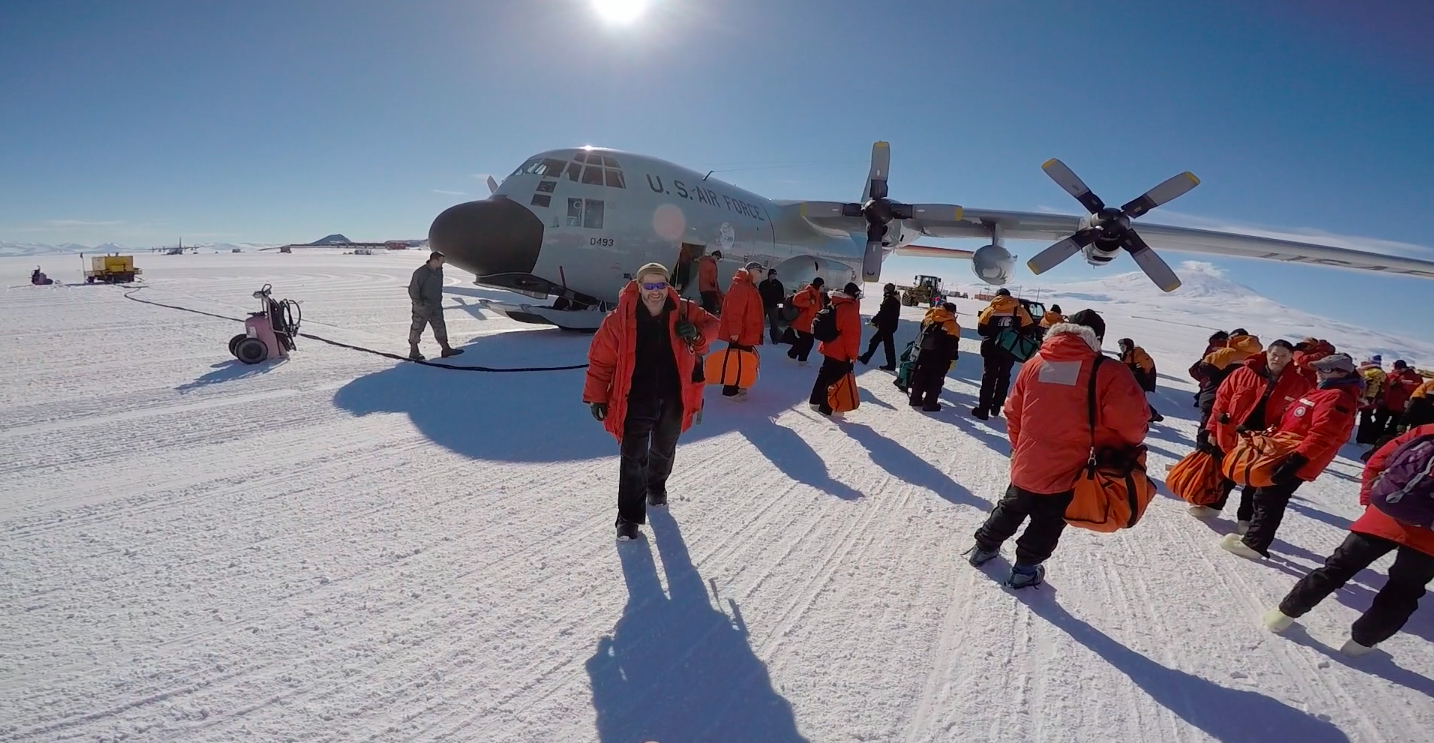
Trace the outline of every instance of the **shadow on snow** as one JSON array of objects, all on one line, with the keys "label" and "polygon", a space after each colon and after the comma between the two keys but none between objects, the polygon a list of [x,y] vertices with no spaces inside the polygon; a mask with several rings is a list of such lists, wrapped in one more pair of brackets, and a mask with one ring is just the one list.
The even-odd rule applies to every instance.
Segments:
[{"label": "shadow on snow", "polygon": [[254,365],[246,364],[236,359],[215,364],[211,366],[212,371],[206,373],[193,381],[176,387],[176,391],[183,393],[189,392],[207,386],[260,376],[287,362],[284,361],[266,362]]},{"label": "shadow on snow", "polygon": [[669,589],[664,594],[647,538],[617,546],[630,597],[611,635],[603,637],[586,665],[591,685],[599,739],[605,743],[634,743],[645,741],[737,741],[756,743],[807,743],[798,730],[790,703],[774,690],[766,667],[753,651],[739,606],[729,598],[725,602],[730,614],[723,611],[715,587],[711,598],[689,555],[676,521],[662,508],[649,512],[650,530],[662,561]]},{"label": "shadow on snow", "polygon": [[1276,699],[1251,690],[1231,689],[1195,675],[1166,667],[1127,647],[1068,612],[1055,601],[1055,590],[1048,584],[1040,588],[1017,591],[1016,595],[1032,612],[1068,634],[1076,641],[1124,674],[1154,700],[1189,724],[1222,743],[1260,743],[1273,740],[1307,741],[1311,743],[1348,743],[1348,737],[1331,722],[1312,716]]},{"label": "shadow on snow", "polygon": [[[617,455],[617,442],[591,415],[582,398],[585,370],[514,373],[458,372],[408,363],[402,363],[351,381],[335,394],[334,405],[352,414],[405,413],[422,434],[447,449],[474,459],[541,462],[591,459]],[[765,345],[759,349],[762,358],[759,377],[743,404],[721,397],[719,389],[709,385],[702,421],[682,435],[682,444],[739,431],[794,479],[816,485],[843,498],[860,497],[855,491],[830,481],[818,454],[794,432],[773,422],[776,416],[807,402],[821,358],[814,350],[810,365],[803,368],[784,356],[788,347]],[[464,346],[466,355],[445,361],[455,366],[467,364],[507,368],[584,364],[591,337],[555,330],[501,332],[475,338]],[[891,378],[886,372],[864,371],[858,365],[858,378],[864,387]],[[861,395],[864,403],[890,409],[866,391]]]}]

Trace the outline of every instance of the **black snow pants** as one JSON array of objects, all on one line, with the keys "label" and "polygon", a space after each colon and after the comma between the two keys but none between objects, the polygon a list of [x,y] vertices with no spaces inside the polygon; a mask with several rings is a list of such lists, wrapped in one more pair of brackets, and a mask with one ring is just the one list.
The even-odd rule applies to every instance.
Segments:
[{"label": "black snow pants", "polygon": [[[1252,521],[1254,510],[1254,496],[1256,488],[1244,485],[1241,489],[1241,495],[1237,509],[1237,521]],[[1218,511],[1223,510],[1237,484],[1227,479],[1221,482],[1221,494],[1218,500],[1208,506]]]},{"label": "black snow pants", "polygon": [[669,397],[629,398],[620,450],[620,469],[618,495],[618,514],[615,525],[626,522],[646,524],[646,497],[648,493],[665,497],[667,480],[672,468],[684,412],[680,396],[675,394]]},{"label": "black snow pants", "polygon": [[1055,494],[1036,494],[1011,485],[975,535],[977,546],[984,551],[995,551],[1018,530],[1026,518],[1030,517],[1030,524],[1017,541],[1016,564],[1020,566],[1032,566],[1042,563],[1052,555],[1066,526],[1064,515],[1073,498],[1073,490]]},{"label": "black snow pants", "polygon": [[911,372],[909,404],[914,407],[920,406],[929,411],[939,410],[939,397],[943,389],[946,375],[950,362],[943,359],[928,361],[919,358]]},{"label": "black snow pants", "polygon": [[782,317],[782,309],[775,307],[766,309],[766,313],[768,321],[768,326],[772,345],[778,345],[782,342],[783,331],[787,325]]},{"label": "black snow pants", "polygon": [[983,349],[983,371],[978,408],[993,414],[999,413],[1002,409],[1008,393],[1012,368],[1015,363],[1015,358],[1001,348]]},{"label": "black snow pants", "polygon": [[807,361],[815,342],[814,334],[807,332],[803,332],[798,330],[794,330],[797,336],[797,340],[788,351],[789,358],[797,359],[801,361]]},{"label": "black snow pants", "polygon": [[1356,435],[1356,444],[1374,444],[1380,436],[1379,432],[1382,428],[1382,424],[1376,424],[1376,410],[1372,408],[1367,408],[1360,411],[1359,422]]},{"label": "black snow pants", "polygon": [[1353,623],[1350,637],[1362,646],[1371,647],[1390,638],[1401,629],[1416,609],[1427,585],[1434,580],[1434,557],[1378,536],[1351,532],[1340,546],[1328,557],[1324,566],[1309,573],[1297,583],[1280,604],[1281,613],[1296,618],[1302,616],[1372,563],[1393,550],[1397,550],[1396,558],[1388,572],[1388,579],[1375,597],[1370,608]]},{"label": "black snow pants", "polygon": [[894,348],[894,331],[885,332],[878,329],[870,340],[866,352],[860,357],[863,363],[868,363],[873,356],[879,344],[884,344],[886,363],[885,367],[894,369],[896,365],[896,354]]},{"label": "black snow pants", "polygon": [[1253,495],[1254,505],[1249,531],[1243,537],[1244,544],[1267,557],[1290,500],[1303,481],[1297,479],[1256,489]]},{"label": "black snow pants", "polygon": [[828,402],[828,388],[844,376],[852,371],[853,366],[851,362],[844,361],[829,357],[824,357],[824,361],[817,374],[809,399],[809,404],[819,405],[819,412],[830,415],[833,411]]}]

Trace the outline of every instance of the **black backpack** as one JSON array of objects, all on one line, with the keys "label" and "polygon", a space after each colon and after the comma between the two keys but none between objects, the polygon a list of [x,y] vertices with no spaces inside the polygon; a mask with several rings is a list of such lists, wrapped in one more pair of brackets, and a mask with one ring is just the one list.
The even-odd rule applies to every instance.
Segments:
[{"label": "black backpack", "polygon": [[812,327],[814,337],[821,342],[830,342],[836,340],[840,334],[837,324],[835,313],[835,306],[830,304],[816,314]]}]

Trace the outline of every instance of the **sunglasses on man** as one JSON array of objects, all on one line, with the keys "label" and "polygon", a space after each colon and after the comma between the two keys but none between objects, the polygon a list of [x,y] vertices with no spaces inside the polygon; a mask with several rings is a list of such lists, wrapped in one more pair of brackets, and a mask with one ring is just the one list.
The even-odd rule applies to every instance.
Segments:
[{"label": "sunglasses on man", "polygon": [[642,291],[658,291],[667,288],[668,284],[664,281],[657,282],[643,282],[640,284]]}]

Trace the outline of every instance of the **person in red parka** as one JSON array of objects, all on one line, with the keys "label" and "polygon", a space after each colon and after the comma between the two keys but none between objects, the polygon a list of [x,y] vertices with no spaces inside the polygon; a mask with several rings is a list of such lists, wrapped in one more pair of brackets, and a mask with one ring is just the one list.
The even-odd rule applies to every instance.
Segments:
[{"label": "person in red parka", "polygon": [[1434,531],[1394,519],[1370,504],[1370,493],[1375,480],[1386,468],[1391,455],[1404,443],[1422,436],[1434,435],[1434,425],[1426,425],[1409,431],[1379,448],[1364,469],[1359,502],[1366,507],[1365,513],[1352,525],[1345,540],[1327,559],[1323,567],[1315,569],[1300,580],[1276,608],[1265,615],[1265,625],[1274,632],[1281,632],[1360,572],[1391,551],[1398,551],[1388,571],[1388,578],[1368,609],[1352,625],[1350,638],[1340,650],[1351,655],[1360,655],[1397,633],[1415,611],[1427,585],[1434,580]]},{"label": "person in red parka", "polygon": [[842,292],[834,292],[831,296],[831,305],[836,318],[838,334],[834,340],[820,342],[818,350],[824,357],[824,361],[818,372],[808,403],[812,409],[829,416],[834,412],[828,403],[828,388],[853,370],[855,361],[860,354],[861,325],[859,304],[860,288],[856,283],[848,282]]},{"label": "person in red parka", "polygon": [[723,296],[719,286],[718,263],[724,255],[719,250],[704,256],[698,260],[698,280],[703,309],[712,314],[720,314],[723,300]]},{"label": "person in red parka", "polygon": [[790,323],[797,340],[788,351],[788,357],[799,361],[800,365],[805,365],[815,342],[812,332],[812,324],[818,311],[824,307],[827,296],[823,293],[824,281],[821,277],[815,277],[810,284],[793,295],[791,305],[798,309],[799,315]]},{"label": "person in red parka", "polygon": [[[1249,358],[1223,381],[1217,391],[1209,422],[1197,435],[1197,448],[1220,460],[1235,447],[1240,432],[1263,431],[1278,424],[1289,406],[1311,389],[1293,362],[1293,348],[1286,340],[1275,340],[1265,352]],[[1208,506],[1191,505],[1188,513],[1198,518],[1209,518],[1219,515],[1235,486],[1233,481],[1223,480],[1220,499]],[[1246,534],[1253,514],[1255,488],[1248,486],[1243,488],[1237,512],[1237,534]]]},{"label": "person in red parka", "polygon": [[1252,559],[1269,556],[1269,549],[1291,498],[1301,484],[1314,480],[1326,469],[1354,429],[1358,401],[1363,389],[1363,380],[1356,372],[1353,360],[1345,353],[1331,355],[1312,363],[1320,379],[1317,389],[1302,396],[1285,412],[1276,431],[1294,434],[1301,439],[1297,449],[1278,465],[1273,474],[1274,485],[1257,489],[1254,495],[1254,509],[1248,531],[1242,536],[1237,533],[1226,535],[1220,542],[1221,547],[1235,554]]},{"label": "person in red parka", "polygon": [[646,522],[646,505],[665,506],[667,501],[666,481],[671,471],[679,434],[689,429],[702,406],[703,383],[693,379],[698,358],[717,336],[720,321],[691,301],[681,299],[668,282],[668,270],[659,263],[645,264],[620,293],[617,307],[605,317],[590,344],[583,396],[593,415],[620,442],[617,531],[618,540],[636,539],[640,534],[638,526]]},{"label": "person in red parka", "polygon": [[[718,337],[732,347],[755,352],[755,347],[762,344],[765,313],[761,296],[753,281],[753,276],[760,276],[761,266],[756,263],[751,263],[735,272],[723,301]],[[745,399],[746,390],[732,385],[723,385],[722,396]]]},{"label": "person in red parka", "polygon": [[1310,364],[1329,355],[1337,352],[1336,347],[1326,340],[1309,337],[1302,340],[1295,345],[1294,362],[1300,373],[1312,388],[1317,384],[1317,374]]},{"label": "person in red parka", "polygon": [[1383,397],[1374,415],[1375,426],[1379,437],[1396,435],[1409,401],[1414,391],[1422,385],[1423,378],[1403,360],[1396,360],[1393,364],[1393,370],[1387,375]]},{"label": "person in red parka", "polygon": [[1009,489],[975,534],[975,544],[967,553],[972,566],[979,566],[996,557],[1002,544],[1016,533],[1028,516],[1031,522],[1017,542],[1016,560],[1006,584],[1014,588],[1039,585],[1045,573],[1043,562],[1051,556],[1066,525],[1064,514],[1073,499],[1075,482],[1091,456],[1092,438],[1088,409],[1091,374],[1096,374],[1097,424],[1093,439],[1097,452],[1108,452],[1119,457],[1135,457],[1148,432],[1149,411],[1144,392],[1130,370],[1116,360],[1102,357],[1100,352],[1105,326],[1103,319],[1092,310],[1082,310],[1049,330],[1038,352],[1023,364],[1003,409],[1012,448]]}]

